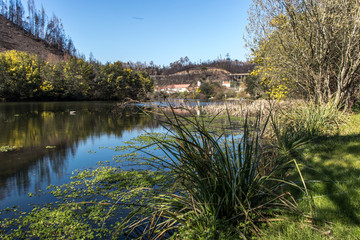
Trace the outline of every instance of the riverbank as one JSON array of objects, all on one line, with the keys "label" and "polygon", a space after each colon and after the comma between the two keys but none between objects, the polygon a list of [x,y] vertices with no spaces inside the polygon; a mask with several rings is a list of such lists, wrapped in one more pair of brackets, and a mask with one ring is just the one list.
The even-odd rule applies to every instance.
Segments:
[{"label": "riverbank", "polygon": [[[274,152],[270,152],[271,146],[265,146],[266,153],[258,155],[263,150],[256,145],[261,139],[260,132],[262,126],[256,125],[248,128],[247,140],[235,145],[229,144],[227,150],[222,150],[224,146],[219,140],[222,135],[209,136],[213,133],[203,121],[195,122],[196,118],[178,117],[188,124],[176,123],[171,129],[185,135],[176,142],[168,141],[169,134],[164,135],[155,133],[142,135],[125,143],[115,149],[114,163],[101,163],[92,168],[75,172],[70,183],[59,186],[50,186],[47,192],[59,200],[44,206],[36,206],[31,213],[20,213],[17,218],[8,219],[0,223],[4,230],[0,233],[0,237],[9,239],[22,236],[49,238],[59,237],[79,239],[83,237],[116,238],[124,234],[130,237],[140,236],[152,222],[157,222],[155,232],[149,234],[181,232],[179,237],[196,236],[200,239],[211,236],[221,239],[241,239],[239,232],[249,237],[260,237],[264,239],[322,239],[326,237],[340,239],[352,239],[360,234],[358,220],[359,216],[360,176],[359,158],[360,140],[360,115],[351,115],[346,123],[341,125],[338,131],[327,132],[327,125],[322,125],[322,129],[314,133],[318,135],[305,145],[306,141],[297,149],[297,153],[291,152],[291,156],[296,158],[313,204],[309,203],[295,165],[285,165],[293,169],[284,175],[282,169],[275,169],[277,175],[261,175],[272,173],[272,165],[263,164],[268,160],[272,161]],[[181,164],[175,169],[166,161],[170,156],[156,148],[151,148],[148,156],[143,155],[146,146],[154,140],[173,151]],[[269,177],[290,177],[299,188],[290,190],[291,196],[284,190],[282,181],[280,185],[270,179],[263,184],[262,180]],[[247,149],[247,163],[252,164],[253,168],[238,168],[240,175],[234,174],[232,169],[238,167],[236,159],[244,156],[236,148]],[[248,204],[249,208],[242,209],[236,199],[235,205],[230,204],[233,189],[235,196],[248,196],[241,200]],[[239,184],[243,180],[241,187],[227,190],[224,175],[234,179],[233,184]],[[132,232],[131,221],[135,219],[141,225]],[[247,184],[247,174],[253,174],[254,184]],[[226,207],[222,204],[217,205],[215,199],[228,201]],[[219,220],[213,209],[218,209],[224,217]],[[251,189],[247,195],[236,191],[246,188]],[[279,136],[270,143],[280,147]],[[268,195],[263,187],[264,184],[274,191]],[[288,205],[280,208],[278,199],[284,200]],[[257,199],[258,194],[265,194],[267,201]],[[205,158],[204,164],[199,166],[192,165]],[[286,132],[280,132],[283,137],[292,140]],[[283,141],[282,150],[286,150],[288,141]],[[264,162],[256,162],[262,155],[266,157]],[[258,171],[243,173],[247,169],[259,169]],[[195,177],[199,182],[191,181],[186,176]],[[199,171],[191,172],[195,167],[199,167]],[[240,212],[233,215],[233,208]],[[184,171],[168,171],[163,169],[179,170]],[[133,152],[134,148],[144,150]],[[226,157],[217,159],[214,155]],[[202,146],[205,140],[209,145]],[[189,171],[187,175],[182,175],[185,171]],[[200,170],[202,175],[197,179]],[[216,180],[216,184],[212,184],[212,180]],[[192,188],[196,183],[196,191]],[[139,214],[144,218],[136,218]],[[195,194],[201,191],[201,196]],[[289,203],[294,203],[289,209]],[[236,179],[239,175],[244,178]],[[225,220],[230,216],[231,221]],[[188,144],[192,141],[197,144]]]}]

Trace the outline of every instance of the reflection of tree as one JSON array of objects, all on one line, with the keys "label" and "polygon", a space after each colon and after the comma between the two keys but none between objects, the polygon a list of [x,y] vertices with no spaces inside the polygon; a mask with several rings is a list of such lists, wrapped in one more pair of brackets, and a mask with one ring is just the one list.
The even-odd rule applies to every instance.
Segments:
[{"label": "reflection of tree", "polygon": [[[45,148],[26,148],[18,152],[0,154],[0,200],[9,195],[11,189],[15,186],[20,194],[26,194],[29,190],[31,179],[34,179],[34,185],[36,190],[40,189],[41,183],[49,183],[51,178],[51,172],[60,177],[62,176],[66,167],[66,162],[63,160],[66,159],[70,152],[75,150],[73,146],[59,145],[56,149],[50,151]],[[35,173],[35,176],[30,176],[30,172]]]},{"label": "reflection of tree", "polygon": [[[3,126],[0,137],[0,145],[24,146],[20,151],[8,153],[0,153],[0,200],[8,195],[13,186],[17,186],[18,190],[21,194],[28,192],[30,181],[34,180],[35,189],[40,187],[42,183],[49,183],[51,178],[51,173],[61,177],[66,170],[67,164],[64,160],[68,159],[69,155],[74,153],[79,144],[89,138],[98,137],[104,134],[121,137],[124,131],[136,128],[157,127],[158,125],[147,115],[138,113],[139,110],[134,108],[127,108],[120,111],[115,111],[119,114],[114,114],[114,110],[115,104],[96,102],[87,102],[57,103],[54,102],[50,103],[8,103],[0,104],[0,123]],[[29,176],[30,170],[36,173],[35,177]],[[69,110],[76,111],[76,115],[70,115]],[[45,149],[48,145],[57,147],[53,149]]]}]

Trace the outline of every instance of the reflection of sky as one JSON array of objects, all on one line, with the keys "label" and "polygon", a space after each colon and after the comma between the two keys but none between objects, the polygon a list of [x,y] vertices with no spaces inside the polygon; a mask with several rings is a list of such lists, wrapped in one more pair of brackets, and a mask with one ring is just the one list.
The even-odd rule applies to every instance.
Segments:
[{"label": "reflection of sky", "polygon": [[[69,161],[68,169],[72,169],[69,174],[75,169],[85,169],[95,165],[100,161],[113,161],[113,156],[119,154],[119,153],[114,152],[114,147],[122,145],[124,141],[128,141],[139,136],[139,135],[144,134],[147,132],[161,132],[161,127],[154,129],[135,129],[128,131],[124,131],[122,137],[120,138],[114,135],[103,135],[97,139],[93,138],[92,139],[88,139],[83,143],[79,145],[75,154],[75,155],[70,158]],[[91,153],[88,152],[91,151]]]},{"label": "reflection of sky", "polygon": [[[124,141],[128,141],[147,132],[159,132],[164,131],[155,120],[148,116],[127,110],[123,112],[117,111],[115,103],[93,102],[80,102],[60,103],[53,102],[49,103],[6,103],[0,104],[0,121],[6,124],[7,131],[0,132],[0,145],[10,145],[9,140],[14,139],[14,144],[23,141],[28,142],[21,151],[9,154],[0,155],[0,163],[3,167],[0,173],[0,209],[16,205],[23,206],[31,203],[35,204],[54,201],[54,197],[46,196],[31,198],[27,197],[29,192],[33,193],[50,185],[59,185],[70,182],[70,178],[75,170],[82,170],[97,166],[95,163],[108,161],[125,169],[131,169],[135,168],[122,163],[114,163],[113,157],[122,153],[115,152],[113,148],[122,145]],[[191,104],[207,104],[197,101],[172,100],[172,103],[178,105]],[[73,116],[69,115],[69,109],[76,110],[77,114]],[[53,149],[45,149],[47,145],[57,146]]]},{"label": "reflection of sky", "polygon": [[[121,137],[112,134],[110,135],[105,134],[98,136],[89,137],[84,141],[79,142],[77,146],[74,150],[68,149],[67,159],[63,159],[65,166],[59,171],[56,166],[52,166],[49,158],[44,159],[42,163],[38,163],[31,167],[27,173],[30,181],[26,183],[20,183],[15,182],[19,179],[15,176],[11,177],[7,182],[7,187],[6,197],[2,200],[0,200],[0,209],[15,206],[22,206],[26,210],[31,210],[31,206],[25,207],[27,204],[38,204],[55,201],[54,197],[48,195],[39,197],[28,197],[28,191],[33,193],[40,189],[45,190],[48,185],[59,185],[70,182],[70,178],[75,170],[82,170],[93,167],[100,161],[106,161],[113,162],[113,156],[119,154],[115,152],[113,148],[121,145],[124,141],[128,141],[146,132],[157,132],[162,131],[161,127],[151,129],[147,128],[143,129],[136,128],[132,130],[128,130],[124,131]],[[18,188],[19,185],[23,186],[23,188]],[[46,177],[44,178],[44,170]]]},{"label": "reflection of sky", "polygon": [[[96,151],[99,146],[114,147],[142,133],[141,128],[157,128],[158,124],[149,116],[137,114],[140,109],[119,109],[115,102],[30,102],[28,103],[0,103],[0,123],[3,127],[0,132],[0,145],[23,146],[20,151],[15,151],[11,153],[0,153],[0,208],[21,203],[29,192],[34,192],[51,184],[57,185],[67,181],[75,169],[89,168],[99,161],[112,160],[113,150]],[[75,110],[77,115],[70,115],[69,110]],[[88,154],[89,150],[99,152],[95,154]],[[56,146],[50,149],[45,146]]]}]

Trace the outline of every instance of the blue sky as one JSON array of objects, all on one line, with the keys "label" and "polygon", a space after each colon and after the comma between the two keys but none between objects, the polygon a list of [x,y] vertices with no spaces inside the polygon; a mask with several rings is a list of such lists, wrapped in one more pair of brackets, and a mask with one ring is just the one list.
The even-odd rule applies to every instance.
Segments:
[{"label": "blue sky", "polygon": [[[196,62],[217,59],[220,55],[225,56],[228,52],[231,58],[245,61],[248,55],[243,38],[246,33],[245,28],[247,21],[247,12],[251,0],[101,0],[35,0],[37,10],[43,5],[49,17],[54,13],[62,20],[66,34],[72,38],[77,49],[88,57],[91,51],[96,58],[102,62],[125,61],[135,61],[148,62],[153,61],[158,65],[166,65],[177,60],[181,57],[188,56],[191,61]],[[23,0],[25,9],[27,1]]]}]

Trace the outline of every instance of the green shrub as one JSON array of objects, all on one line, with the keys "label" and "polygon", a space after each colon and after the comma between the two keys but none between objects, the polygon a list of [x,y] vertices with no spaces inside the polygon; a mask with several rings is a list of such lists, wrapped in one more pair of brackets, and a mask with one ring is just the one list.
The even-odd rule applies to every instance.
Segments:
[{"label": "green shrub", "polygon": [[251,125],[245,117],[242,137],[238,138],[232,134],[227,133],[217,134],[208,131],[207,125],[202,119],[195,116],[187,118],[176,115],[173,110],[172,116],[166,116],[167,121],[165,127],[169,132],[170,138],[154,139],[157,146],[166,154],[167,159],[154,156],[156,161],[151,164],[158,168],[169,170],[178,185],[177,193],[162,193],[147,207],[152,209],[152,215],[137,220],[128,225],[129,232],[133,232],[137,229],[142,229],[137,238],[148,238],[165,236],[175,231],[173,238],[198,239],[236,239],[259,234],[260,227],[268,218],[285,209],[297,212],[296,204],[288,193],[282,192],[283,186],[292,184],[281,177],[285,169],[290,169],[293,163],[291,159],[280,164],[273,164],[273,160],[267,152],[275,151],[275,148],[267,148],[262,145],[261,140],[264,129],[260,129],[260,115]]},{"label": "green shrub", "polygon": [[339,128],[339,124],[345,121],[346,117],[345,113],[338,109],[336,105],[331,102],[324,104],[316,104],[312,102],[307,103],[309,104],[304,104],[296,108],[294,108],[283,114],[283,124],[285,124],[295,132],[304,137],[310,138],[327,134],[334,133],[338,132]]}]

